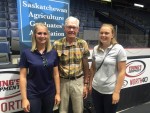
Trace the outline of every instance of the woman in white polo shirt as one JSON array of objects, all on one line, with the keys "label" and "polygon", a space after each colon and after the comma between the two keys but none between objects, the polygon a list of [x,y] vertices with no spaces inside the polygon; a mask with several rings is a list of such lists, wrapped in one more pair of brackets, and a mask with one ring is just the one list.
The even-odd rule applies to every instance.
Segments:
[{"label": "woman in white polo shirt", "polygon": [[120,99],[120,91],[123,84],[124,79],[125,75],[126,65],[127,56],[125,51],[123,47],[119,44],[117,43],[115,35],[116,35],[116,33],[113,25],[111,24],[103,24],[100,29],[99,34],[99,45],[96,45],[93,50],[92,59],[91,73],[90,84],[89,90],[92,95],[93,102],[95,109],[96,113],[116,113],[117,106]]}]

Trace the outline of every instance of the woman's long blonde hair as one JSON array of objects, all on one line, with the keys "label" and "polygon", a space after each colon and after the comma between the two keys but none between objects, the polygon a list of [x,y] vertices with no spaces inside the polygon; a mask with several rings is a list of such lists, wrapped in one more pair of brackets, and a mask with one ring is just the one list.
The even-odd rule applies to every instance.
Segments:
[{"label": "woman's long blonde hair", "polygon": [[[114,36],[111,41],[110,43],[113,45],[118,43],[116,39],[116,31],[113,25],[111,24],[105,23],[101,25],[100,29],[104,26],[105,26],[109,27],[112,31],[113,36]],[[102,44],[100,40],[99,39],[98,51],[102,46],[104,44]]]},{"label": "woman's long blonde hair", "polygon": [[35,35],[37,30],[39,26],[41,27],[45,27],[47,31],[49,39],[49,40],[47,40],[46,48],[45,48],[47,52],[51,51],[52,47],[51,45],[50,38],[50,33],[47,27],[44,23],[36,23],[33,30],[32,39],[32,45],[31,50],[32,52],[37,49],[37,45],[36,41],[35,37],[36,39]]}]

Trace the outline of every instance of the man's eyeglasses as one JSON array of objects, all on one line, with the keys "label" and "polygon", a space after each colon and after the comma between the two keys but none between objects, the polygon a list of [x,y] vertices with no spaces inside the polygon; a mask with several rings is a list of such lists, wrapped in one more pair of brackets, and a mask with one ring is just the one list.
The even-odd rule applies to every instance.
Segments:
[{"label": "man's eyeglasses", "polygon": [[79,28],[78,27],[72,26],[66,26],[66,28],[70,30],[71,29],[75,30]]},{"label": "man's eyeglasses", "polygon": [[44,67],[47,67],[48,66],[48,62],[45,56],[44,55],[40,56],[42,57]]}]

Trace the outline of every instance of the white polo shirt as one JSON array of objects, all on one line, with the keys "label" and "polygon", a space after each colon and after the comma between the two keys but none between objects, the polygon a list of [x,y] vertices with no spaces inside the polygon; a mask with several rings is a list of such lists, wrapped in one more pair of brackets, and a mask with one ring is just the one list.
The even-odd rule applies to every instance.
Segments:
[{"label": "white polo shirt", "polygon": [[[127,56],[125,50],[120,44],[116,44],[111,50],[112,45],[108,47],[105,51],[103,50],[97,51],[98,45],[94,47],[92,56],[92,60],[95,60],[96,64],[96,69],[98,68],[102,61],[105,55],[106,53],[107,55],[101,67],[95,74],[93,79],[92,86],[95,90],[103,94],[112,94],[114,90],[116,82],[118,76],[117,63],[120,61],[125,61],[127,60]],[[107,53],[109,49],[111,49],[108,54]]]}]

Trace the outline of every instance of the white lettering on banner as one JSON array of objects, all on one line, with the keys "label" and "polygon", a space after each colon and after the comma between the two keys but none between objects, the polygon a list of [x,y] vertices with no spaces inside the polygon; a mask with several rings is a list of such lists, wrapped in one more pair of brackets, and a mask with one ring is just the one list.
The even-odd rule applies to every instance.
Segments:
[{"label": "white lettering on banner", "polygon": [[68,13],[68,11],[66,9],[54,8],[50,5],[46,6],[47,5],[40,5],[37,3],[33,3],[33,4],[26,2],[28,1],[23,1],[23,7],[31,8],[35,9],[46,10],[59,12],[64,13]]},{"label": "white lettering on banner", "polygon": [[[43,23],[49,28],[62,28],[63,26],[63,24],[59,25],[60,24],[49,24],[45,22]],[[35,26],[35,23],[37,22],[33,21],[30,21],[30,26]]]},{"label": "white lettering on banner", "polygon": [[48,20],[46,19],[53,20],[64,20],[64,17],[54,16],[56,15],[50,14],[44,14],[42,13],[38,14],[34,14],[30,11],[29,15],[28,16],[28,17],[32,17],[34,19],[44,19]]},{"label": "white lettering on banner", "polygon": [[[62,36],[63,38],[64,34],[65,33],[60,33],[57,31],[53,32],[50,32],[51,36]],[[33,31],[31,30],[29,34],[30,35],[32,35]]]},{"label": "white lettering on banner", "polygon": [[51,36],[64,36],[64,33],[58,33],[56,30],[55,32],[51,32]]},{"label": "white lettering on banner", "polygon": [[[65,20],[69,15],[69,5],[70,1],[63,0],[59,1],[55,0],[41,0],[37,1],[29,0],[18,0],[18,8],[20,9],[18,12],[19,22],[20,25],[19,26],[21,30],[20,34],[21,39],[20,42],[25,44],[27,46],[21,46],[21,49],[25,49],[23,48],[26,47],[30,46],[29,43],[31,42],[31,38],[29,37],[33,34],[32,33],[31,29],[32,30],[35,23],[40,22],[45,22],[45,25],[49,28],[51,36],[51,42],[54,42],[54,40],[64,37],[65,35],[63,28],[63,27]],[[23,20],[26,18],[26,21]],[[25,30],[24,28],[25,26]]]},{"label": "white lettering on banner", "polygon": [[21,100],[17,100],[16,98],[16,100],[7,102],[4,102],[0,103],[0,112],[5,112],[16,111],[17,109],[21,109],[22,107]]}]

